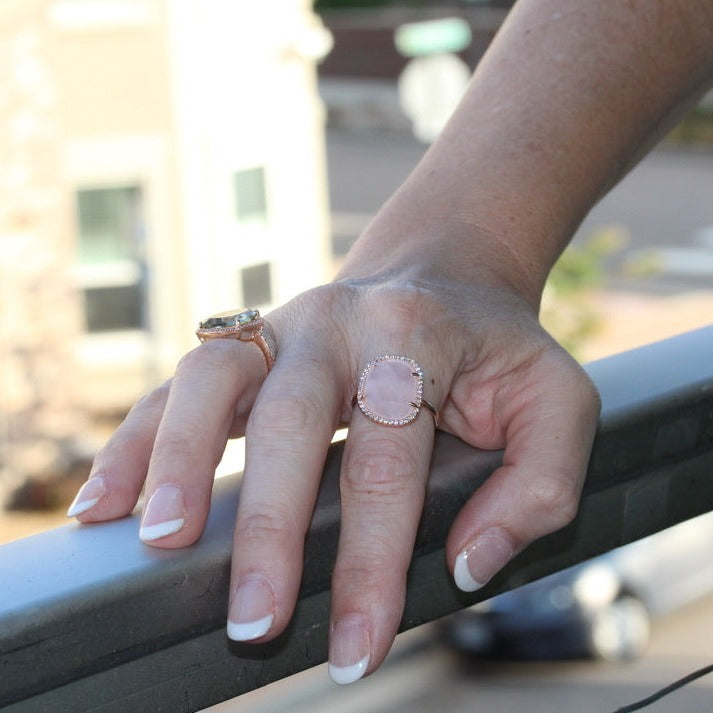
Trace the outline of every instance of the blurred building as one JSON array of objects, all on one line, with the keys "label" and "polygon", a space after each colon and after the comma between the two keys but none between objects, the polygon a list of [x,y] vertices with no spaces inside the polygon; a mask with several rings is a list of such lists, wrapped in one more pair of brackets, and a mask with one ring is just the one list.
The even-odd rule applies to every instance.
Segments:
[{"label": "blurred building", "polygon": [[194,332],[200,318],[214,312],[250,305],[265,310],[330,277],[324,137],[325,114],[317,93],[315,65],[331,48],[331,36],[311,10],[311,0],[1,0],[0,5],[0,507],[43,507],[63,500],[53,484],[84,477],[95,443],[84,443],[94,416],[124,412],[138,397],[171,375],[179,356],[197,344]]},{"label": "blurred building", "polygon": [[458,55],[471,69],[475,67],[492,40],[507,14],[508,10],[496,3],[439,1],[428,2],[383,4],[368,9],[352,7],[347,3],[331,2],[317,3],[322,19],[334,37],[334,49],[320,66],[320,75],[326,78],[357,78],[372,82],[395,81],[408,64],[410,57],[401,52],[394,41],[398,29],[406,24],[420,23],[447,18],[458,18],[469,25],[472,38],[467,45],[458,50]]},{"label": "blurred building", "polygon": [[330,48],[330,37],[312,11],[310,0],[261,0],[257,2],[206,0],[4,0],[0,4],[0,45],[4,67],[0,76],[0,156],[3,166],[0,244],[5,270],[0,288],[4,392],[0,392],[0,410],[7,420],[15,407],[4,399],[24,379],[36,383],[40,373],[27,370],[27,359],[53,342],[61,346],[51,359],[54,372],[70,364],[74,397],[99,410],[123,409],[154,384],[170,375],[180,355],[195,345],[194,331],[199,317],[228,308],[250,306],[266,309],[327,278],[329,267],[323,109],[317,94],[315,64]]}]

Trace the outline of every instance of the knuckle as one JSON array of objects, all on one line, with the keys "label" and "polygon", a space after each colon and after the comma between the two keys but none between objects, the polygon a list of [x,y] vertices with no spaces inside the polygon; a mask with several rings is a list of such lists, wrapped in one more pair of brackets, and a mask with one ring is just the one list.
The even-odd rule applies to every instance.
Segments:
[{"label": "knuckle", "polygon": [[325,313],[330,314],[331,310],[339,308],[344,299],[345,295],[351,294],[352,290],[348,286],[343,283],[334,282],[316,286],[298,295],[293,301],[294,305],[310,318],[319,317],[323,317]]},{"label": "knuckle", "polygon": [[129,415],[132,418],[144,413],[153,414],[162,412],[167,400],[171,385],[172,380],[168,380],[156,388],[139,398],[130,410]]},{"label": "knuckle", "polygon": [[407,451],[398,449],[390,442],[381,441],[361,445],[350,450],[346,455],[342,470],[342,488],[351,495],[370,495],[377,493],[382,496],[402,496],[409,487],[411,481],[416,475],[417,467]]},{"label": "knuckle", "polygon": [[[557,368],[561,384],[571,396],[573,402],[581,412],[588,415],[593,412],[598,415],[601,404],[601,398],[595,385],[581,365],[566,354],[566,362]],[[560,347],[556,348],[561,351]]]},{"label": "knuckle", "polygon": [[391,333],[396,335],[413,336],[415,330],[427,329],[424,325],[432,325],[438,321],[437,317],[442,311],[442,306],[433,291],[414,280],[406,280],[395,285],[391,283],[384,286],[374,286],[367,299],[367,307],[370,314],[379,314]]},{"label": "knuckle", "polygon": [[186,425],[182,428],[163,429],[158,435],[154,444],[152,456],[152,462],[171,463],[195,463],[199,454],[197,443],[205,443],[206,435],[195,426]]},{"label": "knuckle", "polygon": [[560,370],[564,377],[564,381],[577,401],[583,409],[589,408],[593,405],[599,406],[600,399],[598,391],[594,383],[581,365],[570,358],[568,363],[570,368],[566,371]]},{"label": "knuckle", "polygon": [[531,504],[531,508],[540,520],[548,525],[552,532],[565,526],[573,520],[577,513],[579,497],[579,489],[572,478],[568,475],[556,475],[540,476],[530,481],[527,487],[527,494]]},{"label": "knuckle", "polygon": [[235,536],[237,542],[243,545],[252,543],[259,544],[281,542],[285,540],[294,538],[294,529],[291,524],[292,518],[286,513],[276,509],[268,511],[255,512],[237,517]]},{"label": "knuckle", "polygon": [[343,564],[340,559],[335,566],[332,577],[333,583],[338,583],[343,591],[358,592],[358,596],[363,599],[368,592],[381,593],[385,591],[394,574],[392,565],[385,555],[381,557],[378,553],[374,553],[367,558],[361,558],[355,562],[352,557],[349,564]]},{"label": "knuckle", "polygon": [[[291,393],[289,387],[281,390],[279,401],[275,400],[265,401],[256,404],[251,413],[249,419],[250,428],[255,432],[275,434],[277,438],[281,434],[294,440],[295,434],[303,433],[312,428],[320,415],[318,405],[305,394]],[[284,406],[289,403],[289,407]]]},{"label": "knuckle", "polygon": [[581,390],[581,396],[583,404],[583,408],[588,414],[590,413],[596,418],[600,414],[602,403],[600,393],[591,379],[585,373],[585,377],[582,383]]},{"label": "knuckle", "polygon": [[196,348],[184,354],[178,361],[175,372],[177,377],[187,371],[192,371],[201,361],[200,349],[204,356],[211,353],[214,345],[219,340],[213,340],[207,342]]},{"label": "knuckle", "polygon": [[189,378],[194,374],[210,370],[223,370],[229,367],[235,361],[236,350],[240,349],[240,341],[233,339],[212,339],[204,342],[185,354],[179,360],[175,372],[175,380]]},{"label": "knuckle", "polygon": [[304,338],[304,324],[310,324],[311,339],[320,334],[329,334],[332,338],[338,334],[343,323],[349,319],[358,290],[345,282],[335,282],[312,288],[293,298],[289,304],[289,310],[271,313],[270,320],[278,326],[278,330],[291,334],[293,341],[299,341]]},{"label": "knuckle", "polygon": [[125,450],[148,434],[154,434],[164,410],[171,384],[170,380],[141,397],[132,407],[120,425],[95,456],[94,463],[99,464],[124,460]]}]

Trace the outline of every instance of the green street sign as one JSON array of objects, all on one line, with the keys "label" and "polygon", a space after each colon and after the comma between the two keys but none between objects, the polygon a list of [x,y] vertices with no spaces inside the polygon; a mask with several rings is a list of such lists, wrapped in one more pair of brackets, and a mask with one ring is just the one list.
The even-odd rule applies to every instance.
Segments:
[{"label": "green street sign", "polygon": [[396,29],[394,39],[397,50],[404,56],[413,57],[446,52],[458,52],[469,46],[472,38],[470,26],[464,19],[455,17],[404,24]]}]

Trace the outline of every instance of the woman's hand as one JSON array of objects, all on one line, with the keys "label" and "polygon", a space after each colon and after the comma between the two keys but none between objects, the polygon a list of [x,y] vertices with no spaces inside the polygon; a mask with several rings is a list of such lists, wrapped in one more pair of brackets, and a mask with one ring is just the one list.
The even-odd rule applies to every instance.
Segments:
[{"label": "woman's hand", "polygon": [[419,278],[405,278],[406,271],[395,270],[367,278],[349,275],[349,267],[335,283],[308,292],[268,315],[277,342],[277,360],[267,377],[264,357],[252,343],[220,338],[200,345],[182,359],[172,380],[139,402],[97,457],[90,478],[73,505],[81,522],[98,522],[131,512],[144,485],[146,498],[140,536],[153,546],[171,548],[189,545],[200,536],[207,516],[214,471],[228,438],[246,435],[246,462],[235,535],[227,635],[239,640],[268,641],[285,629],[294,609],[303,567],[303,548],[328,446],[337,426],[350,424],[341,472],[342,521],[338,555],[333,575],[329,670],[336,681],[348,683],[375,669],[387,653],[401,620],[407,573],[423,502],[433,442],[434,421],[424,408],[413,423],[399,428],[375,423],[353,405],[360,373],[372,359],[388,353],[415,359],[424,372],[424,397],[440,410],[440,427],[481,449],[505,449],[503,464],[472,497],[452,525],[447,548],[448,564],[459,587],[469,591],[480,587],[529,542],[568,523],[575,513],[598,413],[596,393],[583,371],[538,325],[534,306],[504,281],[494,278],[469,282],[440,278],[436,270],[421,270]]},{"label": "woman's hand", "polygon": [[423,502],[435,427],[426,410],[406,427],[381,426],[352,405],[361,372],[375,358],[388,353],[413,359],[424,369],[424,397],[440,411],[440,426],[478,448],[504,449],[503,465],[475,492],[452,525],[447,548],[448,565],[461,589],[477,589],[529,542],[568,523],[575,513],[598,414],[597,393],[581,369],[539,326],[536,315],[539,296],[549,269],[590,207],[704,90],[713,77],[713,13],[709,2],[627,3],[520,0],[477,68],[469,90],[440,138],[362,236],[335,283],[307,292],[269,315],[277,346],[277,361],[267,377],[264,355],[252,343],[221,339],[204,343],[183,358],[173,380],[138,403],[99,456],[71,511],[85,522],[107,520],[131,512],[144,485],[147,499],[139,536],[156,547],[182,547],[199,538],[208,512],[213,472],[228,437],[246,435],[246,464],[235,533],[228,634],[235,639],[265,641],[281,633],[293,612],[302,570],[303,549],[328,444],[336,427],[349,423],[341,475],[342,519],[338,556],[333,576],[329,671],[340,683],[355,680],[380,665],[395,635],[403,607],[405,580]]}]

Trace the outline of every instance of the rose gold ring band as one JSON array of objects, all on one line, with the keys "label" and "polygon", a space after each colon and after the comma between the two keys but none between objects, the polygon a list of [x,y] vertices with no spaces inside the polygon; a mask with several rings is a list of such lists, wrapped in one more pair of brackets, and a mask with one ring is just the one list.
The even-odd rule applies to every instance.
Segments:
[{"label": "rose gold ring band", "polygon": [[431,402],[422,397],[420,405],[426,407],[429,411],[434,421],[434,426],[438,429],[440,421],[440,414],[438,410]]}]

